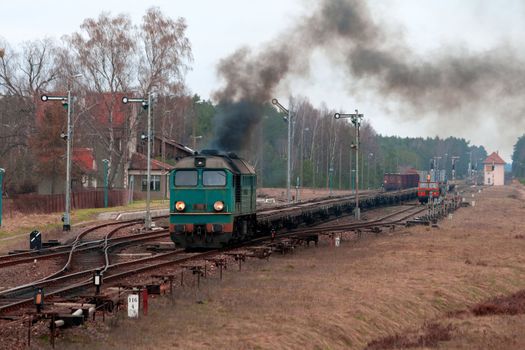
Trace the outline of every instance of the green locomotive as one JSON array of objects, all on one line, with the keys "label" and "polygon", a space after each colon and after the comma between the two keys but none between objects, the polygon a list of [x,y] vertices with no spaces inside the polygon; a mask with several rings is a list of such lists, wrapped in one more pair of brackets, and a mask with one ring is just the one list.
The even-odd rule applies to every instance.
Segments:
[{"label": "green locomotive", "polygon": [[178,161],[170,175],[170,237],[177,246],[185,248],[220,248],[252,237],[256,232],[256,176],[254,168],[232,153],[225,153],[212,150],[205,150],[198,154],[184,158]]}]

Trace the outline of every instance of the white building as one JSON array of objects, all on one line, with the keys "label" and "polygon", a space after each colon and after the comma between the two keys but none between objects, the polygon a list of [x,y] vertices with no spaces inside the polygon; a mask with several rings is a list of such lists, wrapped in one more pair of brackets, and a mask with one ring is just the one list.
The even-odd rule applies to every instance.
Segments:
[{"label": "white building", "polygon": [[505,161],[499,156],[497,152],[493,152],[492,154],[488,156],[484,162],[484,185],[489,185],[500,186],[504,185],[504,173]]}]

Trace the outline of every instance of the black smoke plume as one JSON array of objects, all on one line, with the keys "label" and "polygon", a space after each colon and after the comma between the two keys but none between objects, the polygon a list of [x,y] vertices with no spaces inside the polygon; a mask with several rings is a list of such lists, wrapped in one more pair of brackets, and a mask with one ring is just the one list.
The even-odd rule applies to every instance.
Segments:
[{"label": "black smoke plume", "polygon": [[253,102],[246,100],[242,100],[238,102],[221,102],[217,107],[217,113],[215,117],[215,138],[211,144],[211,148],[226,151],[237,151],[245,149],[250,138],[254,125],[258,123],[261,110],[262,104]]},{"label": "black smoke plume", "polygon": [[[382,96],[392,98],[422,115],[429,112],[458,112],[488,101],[505,103],[508,110],[515,111],[505,115],[506,121],[522,124],[521,116],[525,108],[521,96],[525,90],[525,64],[510,47],[504,46],[483,52],[471,53],[465,50],[442,49],[442,54],[429,57],[416,55],[398,34],[394,35],[386,30],[386,26],[375,23],[364,0],[324,0],[316,2],[318,7],[312,9],[312,15],[302,18],[288,31],[280,34],[273,43],[253,51],[244,47],[221,61],[217,71],[225,86],[213,95],[220,103],[229,106],[230,112],[224,115],[222,130],[216,143],[228,147],[242,146],[244,142],[223,141],[222,137],[232,137],[234,128],[247,128],[241,131],[235,131],[236,137],[247,137],[259,120],[261,109],[255,106],[268,102],[281,82],[290,77],[306,74],[310,70],[309,61],[313,52],[321,49],[337,64],[341,65],[351,93],[358,93],[356,86],[377,92]],[[458,127],[474,123],[482,117],[473,110],[472,114],[451,120]],[[227,117],[237,118],[231,123]]]}]

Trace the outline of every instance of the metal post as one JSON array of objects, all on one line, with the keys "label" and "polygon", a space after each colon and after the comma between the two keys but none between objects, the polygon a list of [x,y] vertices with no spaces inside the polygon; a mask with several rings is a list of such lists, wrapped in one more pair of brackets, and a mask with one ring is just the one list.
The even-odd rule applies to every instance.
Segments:
[{"label": "metal post", "polygon": [[151,141],[152,143],[151,136],[152,136],[151,129],[151,91],[148,95],[148,136],[147,140],[148,144],[147,151],[147,195],[146,212],[145,225],[148,230],[151,228],[150,199],[151,175]]},{"label": "metal post", "polygon": [[355,179],[356,201],[355,216],[358,221],[360,219],[359,196],[359,139],[360,121],[364,116],[363,114],[359,114],[358,110],[356,109],[354,114],[349,114],[335,113],[334,116],[335,119],[346,118],[351,118],[352,123],[354,124],[355,130],[355,145],[352,147],[355,148],[356,154],[356,164]]},{"label": "metal post", "polygon": [[369,191],[370,187],[370,180],[369,182],[370,178],[370,154],[367,158],[367,188]]},{"label": "metal post", "polygon": [[70,202],[71,188],[71,135],[72,137],[71,130],[71,101],[71,92],[72,91],[68,90],[67,95],[67,137],[66,142],[67,146],[66,153],[66,188],[65,209],[63,227],[63,231],[69,231],[71,227],[70,222],[70,210],[71,206]]},{"label": "metal post", "polygon": [[104,159],[102,160],[104,167],[104,208],[107,208],[108,206],[108,190],[109,182],[108,175],[109,165],[109,161],[108,159]]},{"label": "metal post", "polygon": [[146,230],[151,228],[150,200],[151,174],[151,144],[152,140],[151,113],[152,93],[149,91],[147,100],[143,98],[129,98],[125,96],[122,99],[122,103],[126,104],[129,103],[141,103],[143,108],[146,109],[146,107],[148,112],[147,125],[147,140],[148,144],[147,149],[147,191],[145,223]]},{"label": "metal post", "polygon": [[[309,128],[304,128],[304,124],[301,133],[301,138],[300,159],[300,177],[299,175],[300,182],[297,184],[302,188],[300,189],[304,188],[304,133],[305,131],[309,131]],[[297,194],[297,200],[299,203],[299,191]]]},{"label": "metal post", "polygon": [[2,216],[3,210],[2,205],[3,187],[3,175],[5,172],[6,171],[2,168],[0,168],[0,228],[2,224]]},{"label": "metal post", "polygon": [[349,162],[349,189],[353,191],[353,171],[352,154],[352,150],[350,147]]},{"label": "metal post", "polygon": [[289,204],[291,200],[290,196],[291,180],[291,146],[292,124],[292,115],[291,111],[280,104],[277,99],[272,99],[272,104],[277,105],[278,109],[287,114],[288,129],[287,131],[288,135],[287,150],[287,201]]},{"label": "metal post", "polygon": [[66,231],[70,230],[70,210],[71,206],[70,203],[71,181],[71,154],[72,130],[73,128],[71,115],[72,113],[72,102],[71,91],[68,86],[67,96],[54,96],[42,95],[40,99],[44,102],[51,101],[61,101],[62,103],[67,105],[67,132],[65,136],[67,148],[66,149],[66,175],[65,198],[65,212],[63,216],[63,230]]},{"label": "metal post", "polygon": [[359,134],[360,124],[358,118],[358,111],[356,108],[355,113],[356,111],[355,117],[352,118],[352,122],[354,123],[356,131],[356,179],[356,198],[355,219],[360,220],[359,194]]},{"label": "metal post", "polygon": [[290,195],[291,179],[291,142],[292,120],[292,115],[289,109],[288,112],[288,135],[287,156],[288,154],[287,161],[287,202],[290,203],[291,201]]},{"label": "metal post", "polygon": [[332,192],[333,182],[332,184],[333,178],[333,170],[334,170],[332,166],[330,166],[329,171],[329,196],[332,196]]}]

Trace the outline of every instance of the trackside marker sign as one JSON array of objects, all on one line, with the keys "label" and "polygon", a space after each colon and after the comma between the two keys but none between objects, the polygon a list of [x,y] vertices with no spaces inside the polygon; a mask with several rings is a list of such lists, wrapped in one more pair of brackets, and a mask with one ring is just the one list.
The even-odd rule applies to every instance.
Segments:
[{"label": "trackside marker sign", "polygon": [[128,317],[131,318],[138,318],[139,314],[139,298],[138,294],[132,294],[128,295]]}]

